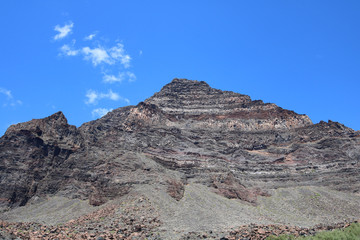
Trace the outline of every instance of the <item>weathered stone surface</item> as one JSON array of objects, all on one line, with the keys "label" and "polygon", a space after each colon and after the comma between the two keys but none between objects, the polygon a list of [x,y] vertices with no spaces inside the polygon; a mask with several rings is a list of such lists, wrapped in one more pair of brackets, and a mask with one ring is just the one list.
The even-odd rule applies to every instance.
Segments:
[{"label": "weathered stone surface", "polygon": [[117,109],[97,120],[86,123],[78,128],[67,124],[65,116],[60,112],[49,117],[11,126],[0,140],[0,202],[2,207],[14,207],[24,205],[32,198],[56,194],[73,198],[88,199],[92,205],[101,205],[109,200],[125,195],[135,186],[155,184],[166,191],[177,200],[182,200],[183,184],[195,182],[205,185],[214,191],[229,198],[237,198],[255,204],[258,195],[266,195],[268,189],[295,186],[326,186],[337,190],[358,193],[360,188],[360,133],[333,121],[313,124],[307,116],[283,109],[274,104],[252,101],[249,96],[211,88],[207,83],[182,79],[175,79],[151,97],[135,106],[129,106]]},{"label": "weathered stone surface", "polygon": [[206,82],[191,81],[184,79],[174,79],[172,82],[164,86],[160,91],[144,102],[154,104],[167,114],[173,118],[168,122],[165,123],[169,126],[175,126],[183,128],[200,129],[212,129],[229,131],[233,130],[252,131],[291,129],[299,127],[311,125],[312,123],[308,116],[296,114],[295,112],[283,109],[275,105],[269,103],[265,104],[261,101],[252,101],[249,96],[227,91],[223,91],[211,88]]},{"label": "weathered stone surface", "polygon": [[29,199],[33,197],[36,193],[47,194],[55,194],[66,181],[66,176],[70,175],[71,171],[66,162],[73,153],[80,149],[83,141],[81,135],[75,126],[68,125],[66,119],[62,113],[58,112],[51,116],[43,119],[38,119],[23,123],[12,125],[0,140],[0,168],[1,172],[0,197],[0,204],[13,206],[25,205]]},{"label": "weathered stone surface", "polygon": [[169,195],[178,201],[182,199],[184,194],[184,184],[182,182],[174,180],[169,180],[168,183],[167,191]]}]

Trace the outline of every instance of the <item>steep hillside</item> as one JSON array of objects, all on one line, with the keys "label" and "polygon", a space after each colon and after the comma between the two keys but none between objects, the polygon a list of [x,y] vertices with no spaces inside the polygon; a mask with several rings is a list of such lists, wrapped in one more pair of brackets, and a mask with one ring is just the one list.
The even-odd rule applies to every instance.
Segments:
[{"label": "steep hillside", "polygon": [[[49,117],[11,126],[0,140],[0,195],[1,219],[9,221],[31,221],[58,224],[113,204],[136,201],[140,198],[149,200],[149,205],[144,205],[144,211],[156,212],[160,223],[152,226],[151,231],[159,231],[162,237],[171,239],[191,231],[223,230],[249,223],[268,224],[275,223],[306,226],[313,226],[320,223],[332,223],[360,218],[360,133],[339,123],[330,121],[313,124],[308,116],[284,109],[274,104],[251,100],[250,96],[211,88],[207,83],[182,79],[175,79],[151,97],[135,106],[120,107],[97,120],[85,123],[79,128],[69,125],[61,111]],[[59,206],[52,215],[40,211],[49,211],[49,206]],[[80,202],[73,212],[72,207]]]}]

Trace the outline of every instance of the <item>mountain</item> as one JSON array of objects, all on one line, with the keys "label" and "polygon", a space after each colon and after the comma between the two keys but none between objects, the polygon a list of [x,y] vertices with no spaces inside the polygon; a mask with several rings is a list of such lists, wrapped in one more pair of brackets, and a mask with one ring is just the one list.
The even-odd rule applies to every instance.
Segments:
[{"label": "mountain", "polygon": [[[108,216],[129,217],[121,220],[125,222],[132,218],[126,230],[129,236],[134,232],[152,234],[157,231],[161,239],[174,239],[192,232],[211,231],[225,232],[232,228],[248,224],[279,224],[310,227],[320,223],[331,224],[346,220],[351,221],[360,217],[360,133],[339,123],[330,121],[313,124],[309,117],[259,100],[254,101],[247,95],[211,88],[207,83],[182,79],[175,79],[151,97],[136,105],[116,109],[99,119],[84,124],[78,128],[69,124],[61,111],[48,117],[10,126],[0,141],[0,199],[1,219],[6,221],[31,222],[42,224],[61,224],[109,209],[112,214],[104,215],[106,226],[113,223],[115,218]],[[134,231],[135,221],[142,216],[156,219],[138,223],[143,226]],[[137,205],[142,206],[142,210],[135,211]]]}]

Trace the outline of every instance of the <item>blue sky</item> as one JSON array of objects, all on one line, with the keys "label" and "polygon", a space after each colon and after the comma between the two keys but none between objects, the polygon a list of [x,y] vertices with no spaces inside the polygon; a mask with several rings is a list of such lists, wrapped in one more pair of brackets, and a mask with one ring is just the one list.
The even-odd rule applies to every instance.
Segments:
[{"label": "blue sky", "polygon": [[175,77],[206,81],[213,87],[249,95],[254,99],[261,99],[265,102],[272,102],[284,108],[309,115],[315,124],[321,120],[338,121],[356,130],[360,130],[359,92],[360,84],[360,1],[305,0],[223,1],[155,1],[14,1],[0,1],[0,136],[12,124],[48,116],[62,110],[70,123],[79,126],[85,122],[95,119],[110,110],[130,104],[134,105],[150,96]]}]

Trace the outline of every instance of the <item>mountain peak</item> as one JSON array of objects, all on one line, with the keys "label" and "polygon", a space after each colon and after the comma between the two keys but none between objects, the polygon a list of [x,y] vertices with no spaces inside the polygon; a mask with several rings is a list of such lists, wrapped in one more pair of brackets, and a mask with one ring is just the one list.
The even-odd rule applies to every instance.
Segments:
[{"label": "mountain peak", "polygon": [[158,95],[162,95],[175,94],[183,92],[208,92],[212,90],[212,89],[206,82],[202,81],[184,79],[174,78],[170,83],[165,85],[158,94]]},{"label": "mountain peak", "polygon": [[46,128],[50,127],[53,128],[57,126],[69,125],[68,124],[67,119],[61,111],[59,111],[45,118],[41,119],[34,119],[30,121],[16,124],[12,125],[8,128],[7,133],[15,131],[25,130],[29,130],[32,131],[35,129],[42,128]]},{"label": "mountain peak", "polygon": [[52,120],[54,120],[62,122],[67,123],[67,120],[65,116],[62,111],[59,111],[49,116],[47,119]]},{"label": "mountain peak", "polygon": [[209,127],[217,129],[240,129],[245,131],[281,129],[288,129],[306,126],[312,124],[308,116],[299,114],[292,111],[283,109],[274,104],[268,103],[264,103],[260,100],[252,101],[249,96],[229,91],[224,91],[210,87],[206,82],[200,81],[175,78],[168,84],[163,87],[160,92],[156,93],[144,102],[157,105],[163,112],[180,120],[186,122],[185,125],[191,124],[192,127],[199,128]]},{"label": "mountain peak", "polygon": [[192,80],[184,78],[175,78],[167,85],[182,84],[192,86],[206,86],[210,88],[210,86],[204,81]]},{"label": "mountain peak", "polygon": [[[174,239],[185,231],[209,231],[225,229],[251,222],[260,223],[279,223],[279,219],[293,225],[319,224],[325,221],[337,222],[347,216],[358,219],[360,215],[359,209],[360,169],[360,135],[337,122],[313,124],[308,117],[279,107],[275,104],[252,100],[248,95],[211,88],[207,83],[182,79],[175,79],[154,96],[137,105],[116,109],[102,118],[84,124],[79,128],[69,125],[63,113],[58,112],[44,119],[37,119],[11,126],[4,137],[0,138],[0,219],[10,221],[33,221],[33,216],[38,217],[36,221],[68,221],[74,218],[87,225],[85,232],[95,225],[112,226],[121,222],[121,229],[129,229],[129,235],[122,230],[120,235],[103,234],[119,240],[132,234],[134,228],[142,236],[148,235],[145,231],[164,232],[162,239]],[[297,211],[299,221],[278,212],[283,206]],[[48,207],[54,203],[63,205],[48,216]],[[62,226],[73,233],[80,229],[71,227],[75,220]],[[199,224],[193,224],[194,213],[199,215]],[[207,211],[209,203],[214,203],[214,211]],[[173,228],[179,229],[177,236],[171,237]],[[87,199],[89,204],[100,208],[92,208],[83,201]],[[270,209],[260,214],[258,209]],[[327,201],[321,201],[325,192]],[[337,208],[345,202],[346,208]],[[139,222],[126,219],[136,219],[144,219]],[[93,212],[79,217],[87,211]],[[174,222],[174,216],[181,216]],[[227,198],[238,199],[231,202]],[[37,214],[42,209],[45,214]],[[112,214],[119,211],[125,214]],[[258,204],[259,208],[249,206]]]},{"label": "mountain peak", "polygon": [[240,94],[231,92],[223,91],[210,87],[209,84],[203,81],[192,80],[175,78],[169,83],[163,86],[161,90],[145,101],[148,102],[154,103],[160,106],[165,106],[170,103],[176,101],[184,107],[195,102],[205,100],[211,98],[216,98],[225,93],[238,97],[242,98],[241,102],[245,101],[246,102],[251,101],[250,97],[245,95]]}]

